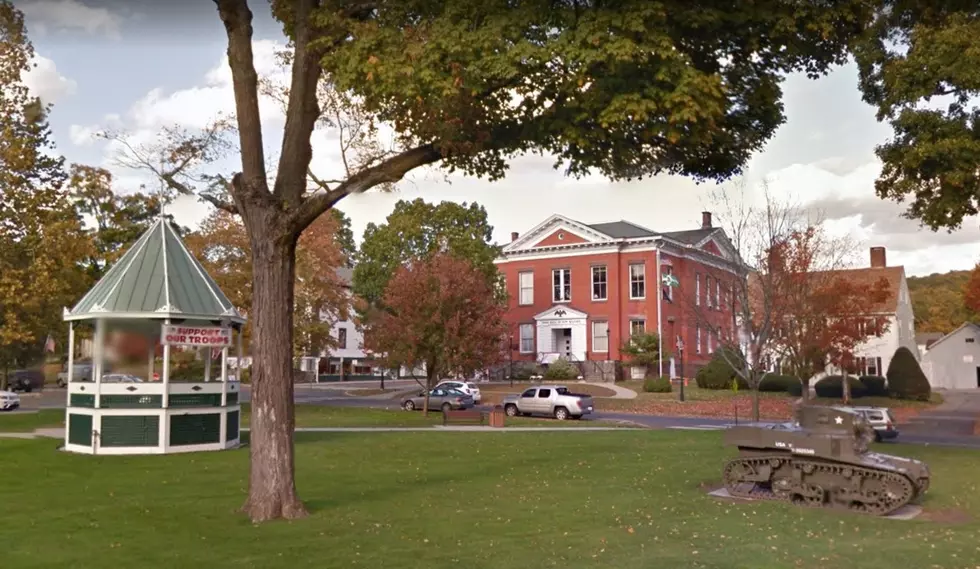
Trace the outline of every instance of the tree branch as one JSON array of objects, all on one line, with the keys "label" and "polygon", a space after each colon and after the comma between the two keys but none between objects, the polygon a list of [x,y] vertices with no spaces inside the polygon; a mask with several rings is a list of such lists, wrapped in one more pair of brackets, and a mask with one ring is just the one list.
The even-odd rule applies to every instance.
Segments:
[{"label": "tree branch", "polygon": [[312,31],[311,14],[319,4],[319,0],[297,0],[294,15],[295,36],[291,78],[278,171],[273,193],[286,202],[287,206],[298,205],[306,187],[306,177],[312,157],[311,135],[320,116],[320,110],[317,98],[318,86],[322,71],[317,51],[311,48]]},{"label": "tree branch", "polygon": [[[242,178],[249,190],[254,191],[260,188],[267,188],[266,174],[258,96],[258,81],[252,48],[252,14],[247,5],[246,0],[214,0],[227,33],[228,41],[227,53],[232,74],[242,162]],[[231,184],[237,188],[242,184]]]},{"label": "tree branch", "polygon": [[397,182],[408,172],[418,167],[436,162],[443,158],[441,153],[433,144],[427,144],[400,153],[372,167],[364,169],[352,176],[332,190],[316,193],[306,198],[292,216],[290,227],[297,233],[301,232],[318,217],[335,204],[348,195],[363,192],[378,185]]}]

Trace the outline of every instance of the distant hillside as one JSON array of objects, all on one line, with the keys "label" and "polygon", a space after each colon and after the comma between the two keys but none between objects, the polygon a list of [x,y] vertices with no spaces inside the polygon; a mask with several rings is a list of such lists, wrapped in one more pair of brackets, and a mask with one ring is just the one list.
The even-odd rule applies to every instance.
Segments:
[{"label": "distant hillside", "polygon": [[921,277],[907,277],[915,318],[915,333],[930,332],[948,333],[966,321],[980,321],[980,317],[963,306],[963,292],[971,271],[952,271],[947,273],[936,273]]}]

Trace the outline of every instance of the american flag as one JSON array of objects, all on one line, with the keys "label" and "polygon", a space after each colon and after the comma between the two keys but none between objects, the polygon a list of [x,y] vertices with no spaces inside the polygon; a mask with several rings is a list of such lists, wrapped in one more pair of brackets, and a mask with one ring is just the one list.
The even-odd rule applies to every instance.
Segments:
[{"label": "american flag", "polygon": [[46,339],[44,347],[45,352],[51,353],[55,352],[56,346],[53,338],[49,334]]}]

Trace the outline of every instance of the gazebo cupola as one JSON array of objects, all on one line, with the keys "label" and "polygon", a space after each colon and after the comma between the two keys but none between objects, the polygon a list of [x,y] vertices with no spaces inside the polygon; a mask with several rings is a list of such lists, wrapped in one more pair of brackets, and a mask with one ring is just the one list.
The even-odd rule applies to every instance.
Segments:
[{"label": "gazebo cupola", "polygon": [[[236,345],[239,363],[241,359],[241,334],[245,320],[181,240],[169,216],[161,214],[154,223],[71,310],[65,309],[64,320],[69,323],[68,384],[65,450],[90,454],[152,454],[225,449],[238,446],[240,426],[239,381],[229,375],[229,350]],[[141,340],[145,356],[134,362],[130,349],[128,358],[107,359],[107,337],[123,338],[132,347],[134,338]],[[80,364],[74,359],[76,336],[86,326],[93,336],[91,363]]]}]

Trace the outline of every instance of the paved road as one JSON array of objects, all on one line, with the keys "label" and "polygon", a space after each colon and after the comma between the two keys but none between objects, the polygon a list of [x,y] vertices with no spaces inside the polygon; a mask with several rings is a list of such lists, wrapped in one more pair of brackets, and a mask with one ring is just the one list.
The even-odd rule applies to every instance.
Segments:
[{"label": "paved road", "polygon": [[[590,421],[610,420],[631,422],[650,428],[690,430],[721,430],[734,423],[730,418],[719,419],[694,417],[677,417],[608,412],[599,411],[583,420]],[[391,409],[399,409],[399,400],[373,399],[360,397],[340,396],[327,390],[319,390],[299,387],[296,391],[296,402],[306,404]],[[899,435],[900,442],[904,443],[943,446],[951,446],[975,449],[980,449],[980,437],[940,436],[913,434]],[[491,406],[481,405],[476,408],[487,412],[491,411]],[[242,401],[248,401],[248,393],[242,392]],[[885,445],[894,444],[886,440]]]},{"label": "paved road", "polygon": [[[353,388],[378,388],[378,382],[367,382],[357,383],[351,382],[342,385],[323,384],[312,386],[298,386],[295,390],[295,402],[304,404],[389,409],[399,409],[399,400],[374,397],[355,397],[343,395],[343,391],[353,391]],[[714,419],[710,418],[674,417],[598,411],[585,421],[602,420],[628,421],[650,428],[659,428],[693,430],[722,430],[733,423],[730,418]],[[899,442],[906,443],[943,446],[954,446],[967,448],[980,449],[980,437],[903,433],[899,437]],[[65,408],[64,390],[46,390],[44,400],[33,404],[25,404],[24,408]],[[418,384],[413,380],[386,381],[386,388],[413,390]],[[245,402],[249,401],[249,389],[244,387],[241,394],[241,401]],[[490,411],[490,406],[478,406],[482,411]]]}]

